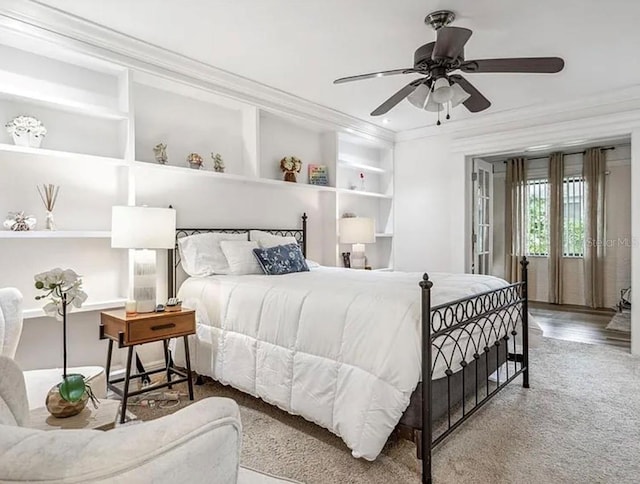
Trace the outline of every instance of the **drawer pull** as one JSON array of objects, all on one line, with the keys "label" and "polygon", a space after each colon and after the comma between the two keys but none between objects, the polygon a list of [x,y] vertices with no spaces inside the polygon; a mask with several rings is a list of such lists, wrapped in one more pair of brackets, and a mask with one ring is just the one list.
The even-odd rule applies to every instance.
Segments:
[{"label": "drawer pull", "polygon": [[175,328],[175,323],[169,323],[165,324],[153,326],[151,326],[151,330],[154,331],[162,330],[167,329]]}]

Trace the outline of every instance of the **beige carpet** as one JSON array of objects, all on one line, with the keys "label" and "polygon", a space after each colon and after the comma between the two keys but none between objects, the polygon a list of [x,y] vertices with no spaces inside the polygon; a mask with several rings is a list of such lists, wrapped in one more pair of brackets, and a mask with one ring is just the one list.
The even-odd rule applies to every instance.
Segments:
[{"label": "beige carpet", "polygon": [[[640,483],[640,360],[616,348],[545,339],[531,355],[531,388],[526,390],[514,382],[434,451],[434,474],[436,483]],[[225,396],[233,398],[241,405],[244,434],[242,464],[256,469],[310,483],[419,483],[414,445],[406,441],[390,442],[375,463],[354,459],[342,441],[327,431],[298,417],[292,416],[247,395],[208,380],[204,386],[196,386],[197,399],[209,396]],[[132,408],[133,413],[146,420],[163,415],[169,410]]]}]

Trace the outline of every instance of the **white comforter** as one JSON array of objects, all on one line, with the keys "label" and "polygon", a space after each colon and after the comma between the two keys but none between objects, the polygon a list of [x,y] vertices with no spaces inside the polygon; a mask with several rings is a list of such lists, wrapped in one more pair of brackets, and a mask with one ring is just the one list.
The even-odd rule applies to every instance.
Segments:
[{"label": "white comforter", "polygon": [[[192,369],[258,397],[291,413],[300,415],[328,429],[343,439],[355,456],[371,460],[376,458],[408,405],[410,396],[420,379],[420,274],[414,273],[360,271],[320,267],[309,272],[278,276],[220,276],[187,279],[178,292],[184,306],[197,309],[197,342],[192,360]],[[507,282],[490,276],[433,273],[432,306],[504,286]],[[442,369],[435,368],[434,378],[441,376]]]}]

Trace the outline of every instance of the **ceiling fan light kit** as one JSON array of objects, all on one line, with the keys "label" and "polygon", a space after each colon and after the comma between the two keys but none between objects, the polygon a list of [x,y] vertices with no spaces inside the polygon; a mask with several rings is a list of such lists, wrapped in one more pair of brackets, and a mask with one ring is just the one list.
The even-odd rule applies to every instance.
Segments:
[{"label": "ceiling fan light kit", "polygon": [[339,84],[378,77],[405,74],[417,74],[425,76],[412,81],[393,95],[372,112],[372,116],[384,115],[406,98],[411,104],[420,109],[438,113],[437,125],[440,125],[440,111],[447,109],[446,119],[450,119],[449,110],[462,104],[472,113],[483,111],[491,106],[490,101],[483,95],[465,78],[456,71],[467,73],[558,73],[564,68],[564,59],[557,57],[513,58],[495,59],[465,60],[464,48],[472,33],[470,29],[448,26],[455,20],[455,13],[445,10],[440,10],[428,14],[424,22],[436,31],[436,41],[421,46],[414,52],[414,66],[409,68],[390,70],[340,78],[335,80],[333,84]]}]

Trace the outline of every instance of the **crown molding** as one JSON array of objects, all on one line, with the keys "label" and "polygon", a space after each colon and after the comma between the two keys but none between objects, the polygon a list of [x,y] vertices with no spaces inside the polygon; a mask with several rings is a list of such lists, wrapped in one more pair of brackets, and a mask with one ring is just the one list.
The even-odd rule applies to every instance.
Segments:
[{"label": "crown molding", "polygon": [[172,51],[167,50],[33,0],[3,0],[0,10],[0,27],[20,35],[24,35],[134,70],[146,72],[195,85],[215,92],[220,95],[270,111],[308,120],[318,124],[394,142],[395,132],[290,94],[223,70]]},{"label": "crown molding", "polygon": [[623,118],[628,117],[630,112],[636,112],[635,118],[640,111],[640,84],[611,93],[607,92],[594,95],[584,99],[543,106],[530,106],[504,111],[482,115],[472,118],[450,121],[438,127],[432,126],[403,131],[396,134],[396,142],[443,135],[458,139],[478,137],[497,132],[503,133],[554,125],[560,123],[578,121],[591,118],[609,117],[619,115]]}]

